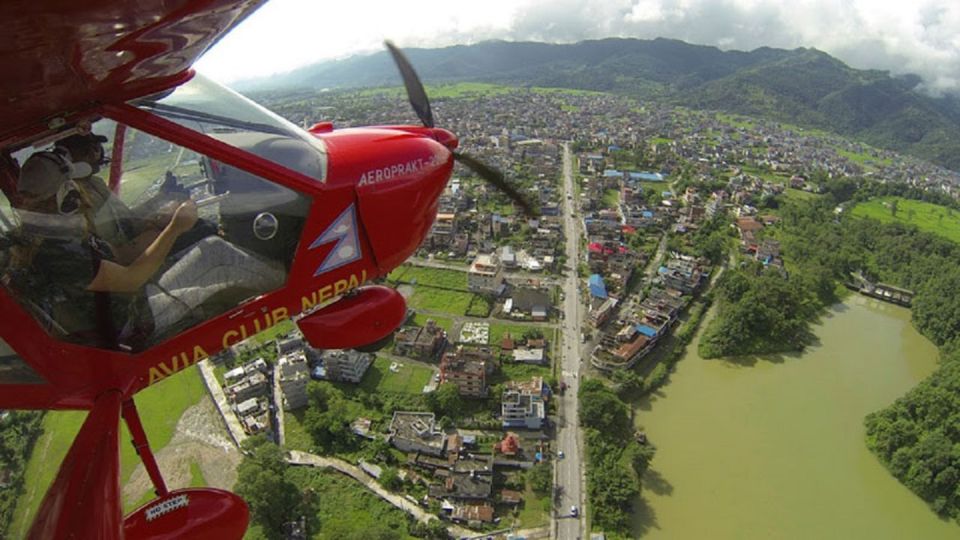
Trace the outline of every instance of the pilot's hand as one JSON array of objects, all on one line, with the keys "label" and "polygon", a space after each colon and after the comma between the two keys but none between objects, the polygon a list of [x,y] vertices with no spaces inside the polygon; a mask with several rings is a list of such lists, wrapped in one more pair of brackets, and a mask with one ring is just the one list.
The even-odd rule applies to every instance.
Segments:
[{"label": "pilot's hand", "polygon": [[171,226],[178,235],[190,230],[198,220],[197,207],[192,199],[188,199],[177,207],[171,220]]}]

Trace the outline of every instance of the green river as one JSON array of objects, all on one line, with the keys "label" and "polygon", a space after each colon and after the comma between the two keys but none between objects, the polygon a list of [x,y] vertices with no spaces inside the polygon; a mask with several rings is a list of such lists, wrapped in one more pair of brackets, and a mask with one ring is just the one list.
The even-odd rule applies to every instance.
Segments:
[{"label": "green river", "polygon": [[922,501],[890,475],[864,445],[863,416],[892,402],[936,369],[938,350],[911,326],[909,310],[854,295],[831,309],[814,329],[820,343],[797,355],[728,360],[701,360],[695,339],[666,386],[638,405],[637,422],[659,449],[646,476],[634,518],[634,535],[646,538],[691,539],[959,539],[960,525],[939,519]]}]

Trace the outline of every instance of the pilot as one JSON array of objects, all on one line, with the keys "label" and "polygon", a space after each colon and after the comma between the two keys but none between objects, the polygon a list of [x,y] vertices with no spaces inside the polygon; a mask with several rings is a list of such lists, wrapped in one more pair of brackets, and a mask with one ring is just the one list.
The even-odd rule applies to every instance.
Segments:
[{"label": "pilot", "polygon": [[[91,220],[98,236],[113,244],[119,261],[130,262],[146,248],[167,223],[177,205],[189,196],[188,192],[178,185],[176,176],[168,171],[159,195],[134,209],[127,206],[107,185],[103,178],[96,175],[107,162],[103,145],[109,139],[94,133],[72,135],[55,142],[56,150],[64,152],[73,163],[90,165],[90,174],[74,180],[89,202],[88,211],[92,214]],[[202,221],[197,231],[178,242],[175,252],[206,236],[216,233],[216,227]]]},{"label": "pilot", "polygon": [[24,236],[32,238],[30,264],[34,275],[42,275],[52,290],[37,290],[32,292],[56,296],[58,308],[51,316],[68,333],[85,343],[103,347],[140,349],[195,321],[190,316],[211,316],[221,313],[199,314],[195,311],[216,296],[222,305],[232,305],[254,294],[262,294],[282,285],[285,275],[282,266],[247,253],[216,236],[206,238],[185,252],[168,268],[159,272],[178,237],[193,227],[197,220],[197,207],[190,198],[178,204],[167,222],[149,245],[130,262],[119,262],[114,246],[100,236],[90,218],[91,201],[75,180],[89,176],[89,166],[86,162],[73,163],[61,151],[35,153],[23,165],[18,183],[22,203],[18,206]]}]

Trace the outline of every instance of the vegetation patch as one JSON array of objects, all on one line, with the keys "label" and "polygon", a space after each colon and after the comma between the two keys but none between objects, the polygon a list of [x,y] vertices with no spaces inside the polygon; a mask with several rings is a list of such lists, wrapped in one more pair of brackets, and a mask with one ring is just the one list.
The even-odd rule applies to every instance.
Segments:
[{"label": "vegetation patch", "polygon": [[596,379],[584,379],[579,391],[580,419],[586,445],[587,493],[589,497],[592,529],[628,537],[630,532],[630,517],[634,501],[640,492],[641,479],[656,451],[649,443],[641,444],[636,441],[630,420],[628,407],[612,390]]},{"label": "vegetation patch", "polygon": [[467,272],[463,271],[425,267],[406,264],[389,273],[388,280],[394,283],[404,283],[416,285],[422,285],[431,287],[452,289],[462,291],[468,291]]},{"label": "vegetation patch", "polygon": [[449,290],[417,285],[414,290],[414,294],[408,300],[409,305],[415,309],[434,311],[456,315],[463,315],[468,311],[475,296],[474,293]]},{"label": "vegetation patch", "polygon": [[421,394],[423,388],[429,381],[433,372],[428,368],[414,363],[382,357],[377,357],[366,373],[361,383],[361,388],[369,392],[393,392],[415,394]]},{"label": "vegetation patch", "polygon": [[955,242],[960,243],[960,213],[950,208],[922,201],[911,200],[898,197],[884,197],[857,204],[852,211],[854,216],[871,218],[886,223],[896,223],[915,226],[922,231],[936,234]]}]

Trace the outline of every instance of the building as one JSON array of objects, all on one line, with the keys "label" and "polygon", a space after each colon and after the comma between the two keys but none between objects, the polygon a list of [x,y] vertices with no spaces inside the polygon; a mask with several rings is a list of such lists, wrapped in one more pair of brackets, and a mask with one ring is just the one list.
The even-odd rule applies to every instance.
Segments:
[{"label": "building", "polygon": [[445,452],[447,437],[435,424],[435,418],[433,413],[395,411],[390,425],[388,442],[400,450],[406,452],[427,454],[436,457],[446,457]]},{"label": "building", "polygon": [[491,498],[493,479],[491,474],[483,474],[476,471],[471,471],[466,473],[454,472],[445,477],[440,484],[429,485],[429,496],[440,499],[451,499],[465,501],[484,501]]},{"label": "building", "polygon": [[307,384],[309,380],[309,368],[305,354],[301,349],[281,357],[278,362],[279,370],[279,383],[283,399],[284,410],[294,410],[306,406],[308,402],[307,391]]},{"label": "building", "polygon": [[329,350],[324,352],[323,357],[327,378],[331,380],[346,382],[358,383],[362,380],[363,376],[373,361],[373,355],[368,353],[361,353],[355,350]]},{"label": "building", "polygon": [[492,523],[494,520],[494,507],[489,504],[480,504],[476,505],[465,505],[455,507],[450,516],[452,521],[457,522],[466,523],[468,526],[477,527],[484,523]]},{"label": "building", "polygon": [[517,348],[512,350],[512,354],[514,362],[539,365],[544,365],[548,362],[543,348]]},{"label": "building", "polygon": [[519,287],[514,289],[511,295],[512,303],[512,310],[521,312],[530,316],[534,320],[546,320],[547,316],[552,305],[549,292],[544,290]]},{"label": "building", "polygon": [[546,388],[541,377],[535,377],[530,381],[523,383],[510,383],[503,393],[501,407],[502,424],[505,429],[512,428],[541,429],[546,419],[546,406],[545,399],[549,392]]},{"label": "building", "polygon": [[304,341],[299,332],[295,332],[294,335],[283,337],[276,340],[277,352],[277,357],[279,358],[291,353],[304,349]]},{"label": "building", "polygon": [[459,348],[454,352],[449,352],[444,354],[440,364],[440,377],[441,383],[452,383],[457,385],[461,396],[482,398],[487,396],[488,389],[486,381],[487,369],[487,362],[479,355],[471,351],[466,353],[463,348]]},{"label": "building", "polygon": [[425,327],[405,327],[398,330],[394,337],[394,354],[426,361],[435,359],[442,350],[446,342],[446,333],[432,319],[428,319]]},{"label": "building", "polygon": [[502,267],[498,258],[493,254],[479,254],[473,262],[468,272],[468,287],[470,291],[485,294],[497,294],[503,282]]},{"label": "building", "polygon": [[232,402],[237,403],[253,398],[267,395],[269,392],[269,384],[266,376],[262,373],[257,371],[236,383],[229,386],[225,389],[225,394]]}]

